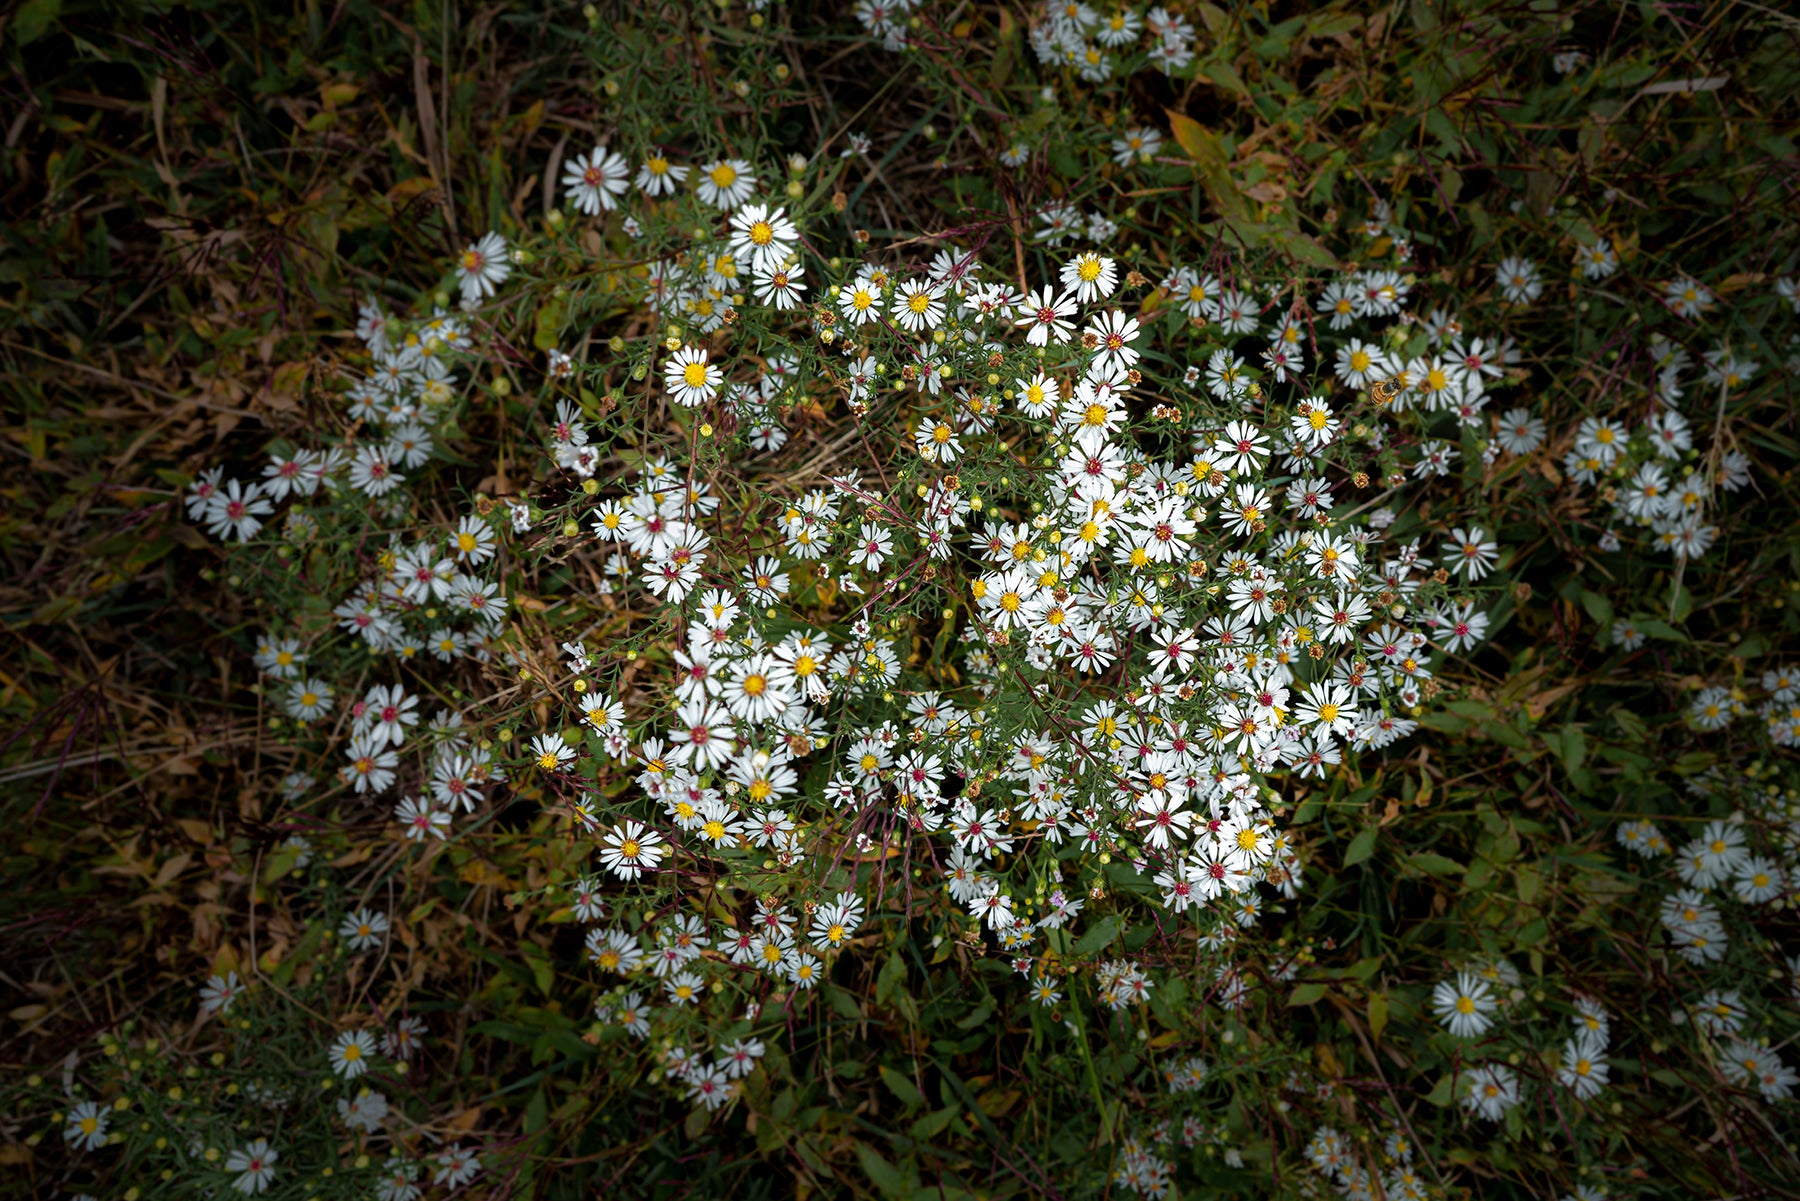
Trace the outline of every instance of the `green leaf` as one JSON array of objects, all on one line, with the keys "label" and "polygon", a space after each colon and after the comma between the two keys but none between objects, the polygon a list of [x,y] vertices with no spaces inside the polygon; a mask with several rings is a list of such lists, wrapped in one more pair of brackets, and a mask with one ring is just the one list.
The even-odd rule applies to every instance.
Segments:
[{"label": "green leaf", "polygon": [[1612,715],[1631,742],[1644,742],[1648,736],[1648,728],[1641,717],[1630,710],[1621,708],[1614,711]]},{"label": "green leaf", "polygon": [[1324,997],[1327,991],[1327,985],[1320,982],[1312,982],[1297,986],[1286,1003],[1291,1007],[1312,1005]]},{"label": "green leaf", "polygon": [[700,1106],[691,1111],[685,1119],[683,1125],[684,1133],[689,1140],[698,1139],[705,1131],[710,1120],[711,1111],[704,1107]]},{"label": "green leaf", "polygon": [[568,303],[566,297],[553,294],[539,309],[536,315],[533,343],[541,352],[560,347],[563,327],[567,320]]},{"label": "green leaf", "polygon": [[889,1090],[898,1098],[908,1111],[916,1110],[924,1104],[924,1098],[913,1082],[893,1068],[884,1065],[879,1068],[880,1077]]},{"label": "green leaf", "polygon": [[1372,1037],[1375,1041],[1379,1041],[1387,1024],[1389,1012],[1389,1001],[1386,992],[1370,992],[1367,1001],[1367,1017]]},{"label": "green leaf", "polygon": [[1368,859],[1373,855],[1380,832],[1378,828],[1371,826],[1355,836],[1347,849],[1344,860],[1344,867],[1352,866]]},{"label": "green leaf", "polygon": [[1427,1097],[1428,1102],[1440,1108],[1449,1106],[1454,1099],[1454,1080],[1452,1076],[1444,1075]]},{"label": "green leaf", "polygon": [[1568,771],[1574,772],[1580,769],[1586,758],[1587,748],[1585,736],[1581,729],[1571,724],[1564,726],[1561,735],[1561,756]]},{"label": "green leaf", "polygon": [[1515,749],[1526,749],[1529,745],[1529,739],[1508,722],[1500,721],[1493,721],[1486,724],[1485,730],[1494,741]]},{"label": "green leaf", "polygon": [[1109,945],[1119,934],[1121,927],[1121,921],[1116,916],[1108,916],[1090,927],[1075,941],[1070,952],[1077,956],[1092,955]]},{"label": "green leaf", "polygon": [[1693,597],[1690,589],[1680,584],[1674,584],[1671,589],[1669,613],[1673,621],[1683,621],[1693,611]]},{"label": "green leaf", "polygon": [[995,1010],[994,997],[990,994],[983,997],[981,1002],[974,1011],[954,1023],[960,1030],[971,1030],[986,1023]]},{"label": "green leaf", "polygon": [[1583,607],[1598,625],[1609,628],[1614,620],[1614,612],[1610,600],[1604,596],[1583,588],[1580,593],[1580,600]]},{"label": "green leaf", "polygon": [[26,0],[16,11],[12,26],[17,44],[21,47],[28,45],[43,35],[50,24],[60,16],[62,5],[61,0]]},{"label": "green leaf", "polygon": [[936,1137],[960,1111],[960,1105],[953,1103],[941,1109],[925,1114],[914,1121],[909,1128],[908,1133],[915,1140],[924,1142]]},{"label": "green leaf", "polygon": [[837,985],[827,983],[824,989],[828,1003],[840,1015],[853,1021],[864,1017],[853,994]]},{"label": "green leaf", "polygon": [[1223,217],[1241,219],[1249,216],[1248,204],[1230,175],[1228,157],[1218,136],[1183,114],[1166,109],[1174,138],[1194,163],[1198,175],[1215,208]]},{"label": "green leaf", "polygon": [[904,961],[897,950],[890,954],[877,977],[875,995],[877,1004],[885,1004],[892,994],[897,984],[904,978],[905,972]]},{"label": "green leaf", "polygon": [[1465,870],[1463,865],[1444,855],[1429,851],[1420,851],[1410,856],[1407,861],[1408,866],[1422,872],[1434,875],[1459,875]]}]

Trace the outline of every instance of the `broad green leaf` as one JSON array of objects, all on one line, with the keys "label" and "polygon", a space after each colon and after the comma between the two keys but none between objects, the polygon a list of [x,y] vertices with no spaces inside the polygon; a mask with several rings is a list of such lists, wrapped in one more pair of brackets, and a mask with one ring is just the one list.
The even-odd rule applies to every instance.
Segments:
[{"label": "broad green leaf", "polygon": [[1118,936],[1121,926],[1119,919],[1113,916],[1108,916],[1086,930],[1074,943],[1071,949],[1072,954],[1079,956],[1091,955],[1105,948]]},{"label": "broad green leaf", "polygon": [[879,1070],[880,1078],[890,1091],[898,1098],[908,1111],[916,1110],[924,1104],[924,1098],[912,1081],[891,1067],[882,1064]]},{"label": "broad green leaf", "polygon": [[1429,850],[1413,853],[1407,860],[1408,866],[1432,875],[1456,875],[1464,872],[1464,865],[1444,855]]},{"label": "broad green leaf", "polygon": [[1371,826],[1358,833],[1351,842],[1345,854],[1344,863],[1346,867],[1360,863],[1368,859],[1373,855],[1380,832],[1378,828]]}]

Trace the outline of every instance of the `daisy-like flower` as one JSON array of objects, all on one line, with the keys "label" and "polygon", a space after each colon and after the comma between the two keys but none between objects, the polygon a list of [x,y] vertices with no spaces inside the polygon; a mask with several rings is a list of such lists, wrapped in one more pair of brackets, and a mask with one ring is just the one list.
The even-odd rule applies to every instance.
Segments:
[{"label": "daisy-like flower", "polygon": [[1138,162],[1147,162],[1157,154],[1161,148],[1163,140],[1161,133],[1156,129],[1145,127],[1135,127],[1125,130],[1120,137],[1113,139],[1111,146],[1114,160],[1120,167],[1129,167]]},{"label": "daisy-like flower", "polygon": [[838,306],[843,317],[856,327],[879,319],[883,290],[875,280],[864,276],[838,290]]},{"label": "daisy-like flower", "polygon": [[939,289],[928,283],[916,281],[903,282],[894,298],[891,311],[894,318],[908,332],[920,332],[933,329],[942,322],[944,310]]},{"label": "daisy-like flower", "polygon": [[261,517],[273,514],[273,507],[260,484],[244,485],[234,478],[209,493],[202,512],[211,535],[222,540],[229,535],[243,542],[254,536],[262,527]]},{"label": "daisy-like flower", "polygon": [[458,1145],[440,1152],[434,1157],[435,1169],[433,1179],[435,1184],[446,1185],[453,1189],[469,1181],[480,1169],[479,1159],[476,1154]]},{"label": "daisy-like flower", "polygon": [[1015,402],[1020,411],[1032,419],[1043,419],[1056,410],[1060,399],[1059,386],[1056,380],[1039,371],[1030,381],[1022,378],[1015,381],[1016,397]]},{"label": "daisy-like flower", "polygon": [[419,1173],[418,1165],[397,1157],[390,1157],[384,1164],[376,1188],[376,1201],[418,1201],[421,1191],[416,1183]]},{"label": "daisy-like flower", "polygon": [[803,303],[807,286],[804,280],[804,269],[798,264],[791,266],[780,266],[757,277],[755,287],[758,300],[765,304],[773,305],[778,311],[792,310]]},{"label": "daisy-like flower", "polygon": [[1527,409],[1515,408],[1507,411],[1500,416],[1496,439],[1502,451],[1510,454],[1519,455],[1530,454],[1543,445],[1546,431],[1545,423],[1541,418],[1533,417]]},{"label": "daisy-like flower", "polygon": [[1129,371],[1139,360],[1140,352],[1131,345],[1139,337],[1140,322],[1117,309],[1107,311],[1090,323],[1089,329],[1098,341],[1095,357],[1089,368],[1090,376],[1097,379],[1106,379]]},{"label": "daisy-like flower", "polygon": [[1018,327],[1028,327],[1026,339],[1029,344],[1042,347],[1053,341],[1059,343],[1068,341],[1075,329],[1069,318],[1075,314],[1077,304],[1073,293],[1056,294],[1050,285],[1045,286],[1028,294],[1019,309]]},{"label": "daisy-like flower", "polygon": [[941,464],[952,464],[961,452],[960,443],[956,431],[945,417],[927,417],[921,419],[915,430],[915,443],[921,456],[930,462]]},{"label": "daisy-like flower", "polygon": [[1487,1032],[1493,1023],[1492,1014],[1498,1004],[1487,982],[1474,972],[1463,971],[1457,973],[1454,979],[1442,981],[1434,989],[1431,1001],[1439,1019],[1452,1034],[1459,1038],[1476,1038]]},{"label": "daisy-like flower", "polygon": [[754,655],[736,664],[721,693],[721,698],[734,716],[752,723],[771,721],[785,713],[794,701],[790,677],[784,664],[768,655]]},{"label": "daisy-like flower", "polygon": [[1079,303],[1090,303],[1110,296],[1117,287],[1118,277],[1116,265],[1113,259],[1091,251],[1081,254],[1063,265],[1058,276],[1062,285]]},{"label": "daisy-like flower", "polygon": [[365,907],[347,914],[340,925],[338,933],[353,950],[366,950],[379,946],[390,927],[389,919],[385,914]]},{"label": "daisy-like flower", "polygon": [[1489,573],[1498,556],[1498,542],[1485,538],[1485,532],[1478,527],[1453,529],[1451,540],[1443,547],[1442,555],[1445,566],[1454,574],[1464,574],[1471,582],[1479,580]]},{"label": "daisy-like flower", "polygon": [[637,941],[631,934],[616,929],[602,930],[597,929],[590,932],[585,940],[587,952],[595,964],[605,971],[628,975],[640,967],[644,959],[644,954]]},{"label": "daisy-like flower", "polygon": [[498,287],[511,275],[511,264],[507,244],[497,232],[490,231],[477,242],[470,245],[460,258],[457,270],[459,285],[465,300],[477,301],[495,293]]},{"label": "daisy-like flower", "polygon": [[64,1135],[67,1142],[79,1150],[94,1150],[106,1145],[108,1114],[96,1101],[85,1101],[74,1105],[66,1117]]},{"label": "daisy-like flower", "polygon": [[1584,1030],[1567,1040],[1563,1050],[1562,1065],[1558,1072],[1558,1081],[1572,1091],[1577,1098],[1585,1100],[1596,1096],[1608,1082],[1609,1065],[1604,1056],[1606,1045],[1604,1037]]},{"label": "daisy-like flower", "polygon": [[372,792],[380,794],[393,784],[399,756],[382,741],[377,741],[367,735],[354,735],[346,751],[347,763],[341,771],[342,776],[353,784],[356,793]]},{"label": "daisy-like flower", "polygon": [[1699,316],[1714,304],[1714,297],[1707,287],[1689,277],[1684,276],[1667,282],[1663,287],[1663,303],[1678,316],[1691,319]]},{"label": "daisy-like flower", "polygon": [[1529,260],[1516,256],[1511,256],[1502,260],[1496,269],[1495,278],[1505,300],[1510,304],[1521,306],[1534,302],[1542,292],[1542,283],[1536,265]]},{"label": "daisy-like flower", "polygon": [[798,952],[789,960],[788,977],[799,989],[810,990],[823,978],[824,970],[821,961],[809,952]]},{"label": "daisy-like flower", "polygon": [[737,159],[723,159],[702,168],[697,191],[701,200],[723,211],[728,211],[744,202],[754,193],[755,181],[748,162]]},{"label": "daisy-like flower", "polygon": [[609,152],[605,146],[598,146],[588,154],[576,156],[565,165],[563,182],[566,198],[585,214],[594,215],[615,209],[621,196],[627,191],[631,174],[627,159],[615,152]]},{"label": "daisy-like flower", "polygon": [[379,1129],[389,1110],[387,1099],[382,1094],[374,1092],[365,1087],[354,1096],[339,1099],[337,1107],[340,1118],[347,1128],[372,1134]]},{"label": "daisy-like flower", "polygon": [[468,514],[461,518],[457,527],[448,540],[449,547],[458,559],[466,560],[471,566],[486,562],[495,552],[494,530],[486,521],[474,514]]},{"label": "daisy-like flower", "polygon": [[660,836],[637,821],[628,819],[608,834],[600,849],[602,863],[616,875],[625,879],[636,879],[645,870],[654,870],[667,850]]},{"label": "daisy-like flower", "polygon": [[1379,379],[1382,366],[1378,347],[1353,339],[1337,351],[1335,361],[1335,373],[1348,388],[1359,389]]},{"label": "daisy-like flower", "polygon": [[307,679],[294,683],[287,692],[284,707],[290,716],[301,721],[313,721],[327,714],[333,706],[333,693],[323,682],[315,679]]},{"label": "daisy-like flower", "polygon": [[1721,1066],[1739,1085],[1756,1089],[1768,1100],[1785,1100],[1791,1097],[1794,1085],[1800,1084],[1800,1076],[1784,1064],[1773,1050],[1735,1037],[1721,1057]]},{"label": "daisy-like flower", "polygon": [[410,841],[423,841],[428,834],[441,840],[447,838],[452,824],[452,814],[446,810],[435,809],[428,800],[408,796],[399,802],[394,811],[394,820],[404,828],[406,838]]},{"label": "daisy-like flower", "polygon": [[1616,271],[1618,264],[1617,255],[1607,238],[1599,238],[1591,245],[1579,247],[1575,256],[1575,262],[1587,279],[1597,281],[1607,278]]},{"label": "daisy-like flower", "polygon": [[672,194],[688,177],[689,167],[673,165],[659,147],[651,151],[640,167],[634,181],[637,187],[648,196],[658,196]]},{"label": "daisy-like flower", "polygon": [[1785,877],[1781,866],[1773,860],[1759,856],[1747,856],[1738,867],[1732,882],[1733,893],[1741,901],[1748,904],[1761,904],[1773,900],[1783,892],[1785,887]]},{"label": "daisy-like flower", "polygon": [[540,771],[558,772],[575,758],[576,751],[568,745],[560,733],[552,731],[541,734],[534,739],[531,746],[531,758]]},{"label": "daisy-like flower", "polygon": [[225,1162],[225,1172],[238,1174],[231,1185],[237,1192],[254,1195],[266,1191],[273,1182],[278,1154],[265,1139],[256,1139],[243,1148],[233,1150]]},{"label": "daisy-like flower", "polygon": [[1497,1122],[1503,1120],[1506,1111],[1520,1103],[1521,1096],[1517,1074],[1513,1069],[1501,1064],[1485,1064],[1471,1070],[1468,1076],[1468,1091],[1462,1100],[1466,1109],[1488,1121]]},{"label": "daisy-like flower", "polygon": [[301,651],[299,639],[274,639],[260,645],[254,657],[254,661],[260,670],[277,679],[292,679],[298,674],[300,666],[306,661],[306,654]]},{"label": "daisy-like flower", "polygon": [[200,990],[200,1007],[202,1014],[227,1014],[236,1000],[245,990],[235,971],[231,970],[223,976],[211,976]]},{"label": "daisy-like flower", "polygon": [[680,349],[664,364],[665,385],[675,403],[684,407],[697,407],[713,399],[723,381],[723,375],[719,368],[708,363],[708,352],[703,348],[689,346]]},{"label": "daisy-like flower", "polygon": [[341,1032],[329,1049],[328,1056],[333,1072],[346,1080],[357,1078],[367,1071],[376,1050],[375,1038],[365,1029]]},{"label": "daisy-like flower", "polygon": [[731,230],[730,247],[749,261],[753,269],[770,273],[779,268],[793,250],[798,237],[798,230],[782,208],[750,203],[732,213],[729,222]]},{"label": "daisy-like flower", "polygon": [[882,527],[868,522],[863,522],[857,543],[852,548],[849,558],[851,564],[871,573],[878,573],[886,559],[892,552],[893,542],[891,533]]},{"label": "daisy-like flower", "polygon": [[672,744],[670,758],[675,762],[688,765],[695,773],[725,766],[732,756],[732,742],[736,733],[731,717],[727,711],[702,699],[685,701],[678,709],[669,736]]}]

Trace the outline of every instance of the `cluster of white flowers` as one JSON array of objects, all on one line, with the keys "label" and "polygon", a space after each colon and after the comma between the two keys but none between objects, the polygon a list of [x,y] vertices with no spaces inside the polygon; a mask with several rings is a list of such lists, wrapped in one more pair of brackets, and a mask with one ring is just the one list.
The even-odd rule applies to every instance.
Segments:
[{"label": "cluster of white flowers", "polygon": [[1383,1145],[1383,1157],[1390,1166],[1385,1176],[1375,1179],[1352,1141],[1333,1127],[1321,1127],[1314,1132],[1303,1153],[1308,1166],[1321,1178],[1335,1188],[1340,1196],[1350,1199],[1384,1196],[1401,1201],[1426,1201],[1443,1195],[1430,1187],[1414,1165],[1414,1148],[1411,1139],[1398,1132],[1391,1133]]},{"label": "cluster of white flowers", "polygon": [[1128,7],[1099,10],[1086,4],[1047,0],[1034,16],[1030,29],[1030,44],[1040,65],[1071,68],[1086,83],[1103,83],[1118,73],[1127,74],[1145,64],[1169,75],[1193,63],[1196,31],[1188,20],[1158,5],[1142,13]]}]

